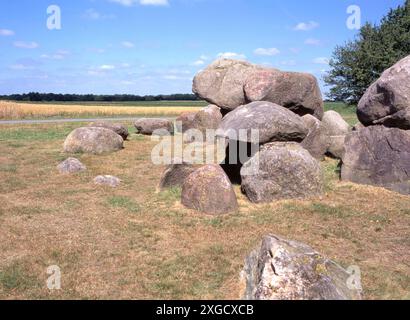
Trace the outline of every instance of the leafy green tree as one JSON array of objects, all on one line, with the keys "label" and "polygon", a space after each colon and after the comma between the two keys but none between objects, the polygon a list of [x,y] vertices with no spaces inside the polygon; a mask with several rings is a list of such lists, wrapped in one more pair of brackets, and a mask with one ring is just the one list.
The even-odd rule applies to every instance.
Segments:
[{"label": "leafy green tree", "polygon": [[367,23],[362,26],[359,33],[355,39],[335,48],[330,63],[331,69],[324,78],[326,84],[330,87],[329,98],[338,101],[342,101],[353,104],[357,103],[370,85],[379,78],[382,72],[396,63],[396,62],[410,54],[410,0],[406,0],[404,4],[395,9],[391,9],[389,13],[382,19],[379,25],[374,25]]}]

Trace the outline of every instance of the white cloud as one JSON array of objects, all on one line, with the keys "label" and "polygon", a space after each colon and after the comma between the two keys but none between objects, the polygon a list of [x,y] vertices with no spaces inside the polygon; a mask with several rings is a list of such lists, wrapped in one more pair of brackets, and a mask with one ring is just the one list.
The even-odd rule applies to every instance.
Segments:
[{"label": "white cloud", "polygon": [[33,67],[32,66],[28,66],[23,64],[16,64],[9,66],[10,69],[17,70],[26,70],[33,69]]},{"label": "white cloud", "polygon": [[15,35],[15,32],[11,30],[7,29],[0,29],[0,36],[11,36]]},{"label": "white cloud", "polygon": [[201,60],[205,61],[210,59],[211,58],[205,55],[202,55],[198,58]]},{"label": "white cloud", "polygon": [[103,14],[99,12],[92,8],[86,10],[83,16],[85,19],[94,20],[101,20],[110,19],[114,19],[116,16],[112,14]]},{"label": "white cloud", "polygon": [[322,44],[322,42],[318,39],[313,38],[310,38],[306,39],[304,43],[307,45],[309,45],[318,46]]},{"label": "white cloud", "polygon": [[325,57],[319,57],[315,59],[312,61],[316,64],[324,64],[328,65],[329,63],[329,59]]},{"label": "white cloud", "polygon": [[29,49],[35,49],[39,47],[38,43],[34,42],[29,42],[17,41],[13,43],[14,46],[18,48]]},{"label": "white cloud", "polygon": [[309,31],[315,29],[319,27],[319,23],[318,23],[314,21],[309,21],[311,22],[302,22],[297,24],[293,29],[296,31]]},{"label": "white cloud", "polygon": [[115,66],[113,65],[108,65],[104,64],[106,65],[101,65],[99,68],[99,69],[104,70],[114,70],[115,68]]},{"label": "white cloud", "polygon": [[274,56],[279,54],[281,52],[276,48],[259,48],[253,51],[255,55],[264,56]]},{"label": "white cloud", "polygon": [[246,59],[246,56],[244,54],[240,54],[232,52],[226,52],[224,53],[220,53],[216,56],[218,56],[218,58],[227,59],[237,59],[242,60]]},{"label": "white cloud", "polygon": [[135,44],[129,41],[124,41],[120,44],[125,48],[134,48],[135,46]]},{"label": "white cloud", "polygon": [[192,63],[193,66],[201,66],[205,64],[205,61],[204,61],[200,59]]},{"label": "white cloud", "polygon": [[169,1],[167,0],[108,0],[111,2],[117,3],[123,6],[129,7],[134,5],[137,4],[143,5],[146,6],[167,6],[169,5]]}]

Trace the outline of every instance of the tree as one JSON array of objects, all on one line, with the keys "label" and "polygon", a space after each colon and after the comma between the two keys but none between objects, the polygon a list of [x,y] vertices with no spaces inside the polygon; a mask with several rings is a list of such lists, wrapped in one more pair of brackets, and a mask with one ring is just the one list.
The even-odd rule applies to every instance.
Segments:
[{"label": "tree", "polygon": [[410,54],[410,0],[406,0],[404,4],[395,9],[391,9],[389,13],[382,19],[379,25],[374,25],[367,23],[362,26],[358,35],[355,39],[335,48],[329,64],[331,68],[324,78],[325,83],[330,87],[329,98],[336,101],[343,101],[352,104],[357,103],[371,84],[380,77],[382,72],[396,63],[396,62]]}]

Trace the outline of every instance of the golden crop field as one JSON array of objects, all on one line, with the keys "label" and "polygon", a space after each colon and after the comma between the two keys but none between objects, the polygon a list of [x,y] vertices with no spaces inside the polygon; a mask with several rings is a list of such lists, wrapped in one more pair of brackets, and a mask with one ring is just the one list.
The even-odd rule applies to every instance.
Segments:
[{"label": "golden crop field", "polygon": [[136,116],[177,116],[184,112],[194,112],[199,110],[201,106],[150,106],[148,102],[146,106],[132,106],[110,105],[81,105],[59,104],[35,104],[0,101],[0,119],[5,120],[30,119],[48,118],[52,117],[71,118],[100,117]]}]

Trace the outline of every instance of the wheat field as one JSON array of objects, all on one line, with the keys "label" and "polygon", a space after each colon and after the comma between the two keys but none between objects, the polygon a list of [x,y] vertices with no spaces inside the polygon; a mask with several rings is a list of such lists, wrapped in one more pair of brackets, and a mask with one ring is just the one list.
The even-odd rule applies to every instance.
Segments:
[{"label": "wheat field", "polygon": [[199,110],[200,106],[150,106],[148,102],[146,106],[133,106],[103,105],[88,105],[48,104],[20,103],[4,101],[0,101],[0,120],[7,120],[29,119],[52,118],[75,118],[98,117],[141,116],[152,116],[156,117],[169,116],[177,116],[184,112],[194,112]]}]

